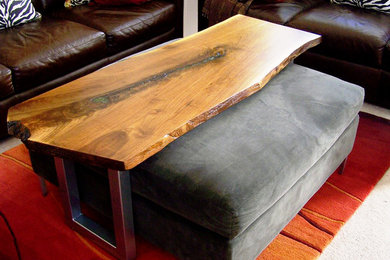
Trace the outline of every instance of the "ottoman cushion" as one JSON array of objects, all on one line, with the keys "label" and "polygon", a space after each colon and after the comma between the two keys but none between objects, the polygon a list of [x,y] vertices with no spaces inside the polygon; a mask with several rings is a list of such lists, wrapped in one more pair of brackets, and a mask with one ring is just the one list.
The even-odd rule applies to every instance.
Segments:
[{"label": "ottoman cushion", "polygon": [[[225,237],[232,238],[241,233],[281,198],[332,146],[355,118],[363,102],[364,90],[354,85],[315,71],[296,65],[289,65],[262,90],[184,135],[160,152],[132,170],[132,187],[134,192],[184,217]],[[286,201],[283,203],[294,203],[294,201]]]}]

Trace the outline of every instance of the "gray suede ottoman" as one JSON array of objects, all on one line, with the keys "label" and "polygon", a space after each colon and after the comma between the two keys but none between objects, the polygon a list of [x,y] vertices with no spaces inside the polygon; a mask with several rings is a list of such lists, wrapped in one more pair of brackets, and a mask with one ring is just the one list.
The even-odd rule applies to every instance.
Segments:
[{"label": "gray suede ottoman", "polygon": [[[357,86],[327,75],[297,65],[291,64],[265,86],[262,90],[192,130],[143,163],[131,170],[135,231],[151,242],[183,259],[255,259],[302,207],[346,158],[352,149],[358,123],[358,113],[364,99],[364,90]],[[99,212],[110,217],[110,204],[106,174],[104,170],[78,165],[78,179],[81,199]],[[35,172],[56,182],[55,177],[42,155],[31,154]],[[89,171],[100,171],[99,179]]]}]

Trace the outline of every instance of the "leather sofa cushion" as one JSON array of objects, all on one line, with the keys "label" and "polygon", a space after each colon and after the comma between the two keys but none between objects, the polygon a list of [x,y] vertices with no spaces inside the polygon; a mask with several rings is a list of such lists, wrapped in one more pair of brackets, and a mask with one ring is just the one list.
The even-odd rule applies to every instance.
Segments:
[{"label": "leather sofa cushion", "polygon": [[280,24],[285,24],[298,14],[307,9],[315,6],[323,2],[325,0],[287,0],[283,1],[267,0],[256,0],[252,2],[252,3],[248,11],[247,15],[256,18]]},{"label": "leather sofa cushion", "polygon": [[14,91],[12,83],[12,77],[11,70],[6,67],[5,66],[0,64],[0,98],[4,98],[9,96],[14,93]]},{"label": "leather sofa cushion", "polygon": [[321,73],[296,65],[292,64],[278,75],[260,91],[199,126],[170,144],[161,151],[132,170],[132,188],[134,192],[188,219],[225,237],[233,238],[242,232],[271,207],[328,151],[354,119],[362,105],[364,93],[362,88]]},{"label": "leather sofa cushion", "polygon": [[322,43],[311,50],[330,57],[334,57],[340,59],[378,68],[382,67],[382,60],[384,47],[390,38],[390,16],[375,12],[353,7],[336,5],[325,3],[314,8],[302,13],[290,21],[287,25],[300,29],[320,34],[322,35]]},{"label": "leather sofa cushion", "polygon": [[120,51],[131,47],[153,38],[156,36],[168,31],[175,27],[175,5],[166,1],[160,0],[154,0],[141,5],[132,5],[116,7],[114,6],[102,6],[98,5],[92,6],[80,6],[75,8],[63,9],[53,12],[53,16],[77,22],[106,33],[107,45],[110,53],[116,53]]},{"label": "leather sofa cushion", "polygon": [[0,47],[0,62],[12,70],[14,88],[16,93],[20,93],[27,90],[73,71],[102,58],[106,55],[106,50],[105,37],[104,33],[74,22],[44,17],[41,21],[27,24],[8,30],[0,31],[0,37],[2,40]]}]

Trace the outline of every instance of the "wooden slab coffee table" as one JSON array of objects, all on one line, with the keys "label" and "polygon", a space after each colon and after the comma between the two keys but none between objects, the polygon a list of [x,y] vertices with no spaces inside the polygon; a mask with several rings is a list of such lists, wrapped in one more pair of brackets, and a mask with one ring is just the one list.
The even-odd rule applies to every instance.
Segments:
[{"label": "wooden slab coffee table", "polygon": [[[8,115],[9,133],[21,138],[29,149],[54,156],[65,209],[69,225],[74,229],[90,238],[116,256],[126,259],[135,258],[135,247],[133,227],[129,170],[159,151],[171,142],[200,124],[261,89],[267,82],[297,56],[320,42],[320,36],[248,17],[238,15],[204,31],[152,51],[137,55],[95,72],[10,108]],[[81,214],[79,198],[73,165],[73,161],[104,167],[108,169],[112,203],[115,235],[111,233]]]}]

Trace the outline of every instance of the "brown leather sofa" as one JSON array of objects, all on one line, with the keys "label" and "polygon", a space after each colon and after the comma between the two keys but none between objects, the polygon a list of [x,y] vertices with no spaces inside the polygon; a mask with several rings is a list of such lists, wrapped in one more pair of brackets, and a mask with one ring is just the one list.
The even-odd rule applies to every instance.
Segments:
[{"label": "brown leather sofa", "polygon": [[[323,36],[323,42],[318,46],[311,49],[296,59],[295,63],[315,69],[361,86],[365,89],[366,93],[365,101],[371,103],[388,108],[390,108],[390,15],[374,11],[370,11],[351,6],[331,4],[329,0],[253,0],[245,14],[252,17],[320,34]],[[236,5],[249,2],[246,0],[238,0]],[[221,14],[220,9],[214,13]]]},{"label": "brown leather sofa", "polygon": [[182,28],[183,0],[153,0],[138,6],[132,5],[115,7],[94,5],[69,8],[64,8],[64,0],[32,0],[34,7],[43,15],[42,20],[6,29],[0,31],[0,139],[7,136],[6,120],[8,108],[18,103],[84,75],[115,61],[131,54],[164,42],[182,36]]}]

